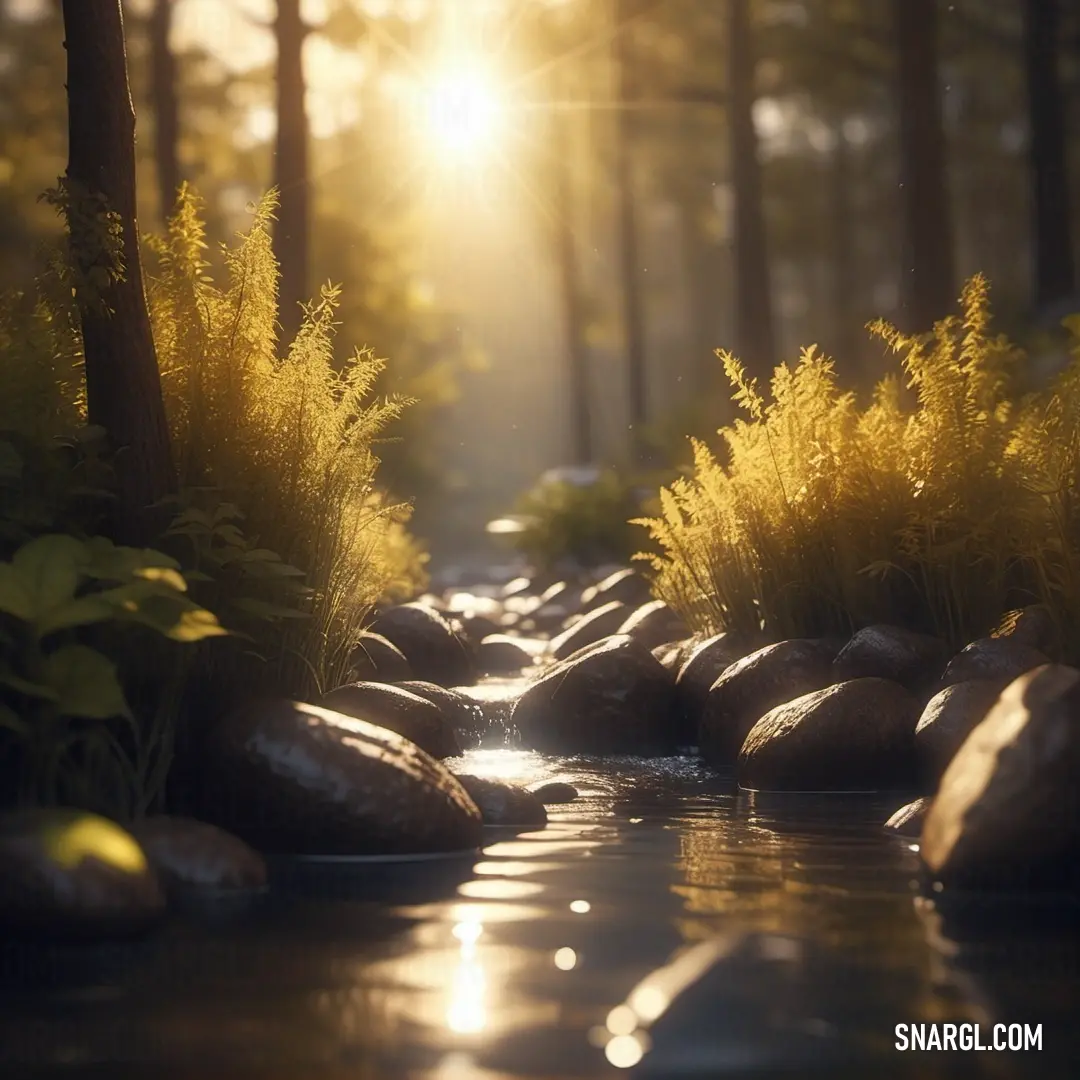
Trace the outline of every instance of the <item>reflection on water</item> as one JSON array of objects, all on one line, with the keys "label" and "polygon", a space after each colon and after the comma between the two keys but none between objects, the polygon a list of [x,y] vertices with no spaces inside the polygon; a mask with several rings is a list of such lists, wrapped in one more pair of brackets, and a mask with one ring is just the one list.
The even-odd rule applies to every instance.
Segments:
[{"label": "reflection on water", "polygon": [[67,1080],[102,1069],[111,1077],[165,1076],[188,1080],[237,1072],[268,1080],[279,1076],[480,1080],[510,1077],[591,1078],[618,1075],[709,1078],[747,1074],[858,1076],[1026,1076],[1024,1055],[903,1055],[892,1048],[896,1023],[929,1021],[1042,1022],[1046,1034],[1038,1075],[1053,1076],[1080,1051],[1071,1016],[1080,968],[1080,937],[1069,909],[1024,907],[975,912],[915,902],[916,851],[878,828],[894,805],[870,797],[746,796],[690,759],[557,759],[520,751],[482,749],[455,763],[473,773],[535,783],[566,779],[583,798],[552,810],[548,828],[515,834],[499,829],[473,862],[369,867],[347,879],[338,871],[303,882],[284,875],[264,905],[231,921],[178,917],[154,940],[121,949],[36,953],[10,945],[0,954],[0,1076],[22,1063]]}]

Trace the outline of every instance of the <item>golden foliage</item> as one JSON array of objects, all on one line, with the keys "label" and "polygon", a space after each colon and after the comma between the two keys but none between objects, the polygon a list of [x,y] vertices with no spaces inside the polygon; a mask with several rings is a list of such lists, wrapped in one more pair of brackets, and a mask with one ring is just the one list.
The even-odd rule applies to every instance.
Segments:
[{"label": "golden foliage", "polygon": [[1027,603],[1045,603],[1056,617],[1064,640],[1078,640],[1070,630],[1080,627],[1080,510],[1075,493],[1080,476],[1080,320],[1070,326],[1077,342],[1072,363],[1046,392],[1018,402],[1011,397],[1012,378],[1024,356],[1004,339],[991,335],[987,282],[976,276],[963,291],[960,316],[945,319],[928,335],[913,338],[881,322],[870,328],[902,360],[905,388],[895,376],[883,380],[865,409],[838,389],[831,362],[808,348],[794,367],[777,367],[767,403],[733,357],[719,353],[738,402],[749,416],[720,431],[729,459],[723,466],[706,446],[696,443],[693,472],[661,492],[661,516],[642,521],[663,551],[652,558],[659,593],[701,630],[763,631],[773,638],[847,633],[872,621],[892,622],[941,635],[956,647],[990,631],[1008,609]]}]

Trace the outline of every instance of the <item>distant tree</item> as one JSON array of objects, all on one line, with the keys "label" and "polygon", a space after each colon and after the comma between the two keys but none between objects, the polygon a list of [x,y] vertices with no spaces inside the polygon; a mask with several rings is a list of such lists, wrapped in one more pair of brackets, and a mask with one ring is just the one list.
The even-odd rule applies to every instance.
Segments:
[{"label": "distant tree", "polygon": [[762,174],[754,116],[756,55],[749,0],[728,0],[727,47],[729,156],[733,197],[735,316],[735,351],[751,373],[767,380],[775,363],[775,348],[770,276],[763,202]]},{"label": "distant tree", "polygon": [[117,497],[113,530],[120,541],[141,544],[153,539],[158,519],[151,506],[176,488],[168,430],[142,278],[136,210],[134,112],[129,91],[121,0],[63,0],[67,76],[69,157],[65,196],[83,337],[88,420],[105,429],[116,452]]},{"label": "distant tree", "polygon": [[636,128],[634,112],[638,104],[635,62],[630,45],[635,21],[643,10],[641,0],[617,0],[614,45],[617,85],[617,132],[614,149],[614,178],[617,206],[625,342],[629,399],[629,412],[634,452],[641,453],[645,426],[648,420],[646,349],[644,299],[642,287],[637,193],[635,188],[634,147]]},{"label": "distant tree", "polygon": [[159,194],[160,214],[163,220],[167,220],[172,211],[182,179],[179,161],[178,145],[180,133],[179,104],[177,85],[177,64],[170,40],[173,21],[174,0],[154,0],[149,22],[150,56],[150,90],[154,120],[154,148]]},{"label": "distant tree", "polygon": [[301,0],[278,0],[274,27],[277,46],[276,88],[277,126],[274,162],[274,183],[279,193],[278,219],[273,238],[274,251],[280,265],[279,315],[284,341],[291,342],[302,321],[301,305],[309,300],[308,266],[310,255],[309,127],[305,103],[306,88],[302,63],[303,45],[309,29],[302,19]]},{"label": "distant tree", "polygon": [[923,332],[954,309],[957,294],[954,264],[953,234],[946,170],[946,146],[942,110],[942,91],[939,73],[937,0],[892,0],[897,49],[897,80],[903,228],[901,293],[903,300],[905,330]]},{"label": "distant tree", "polygon": [[1076,284],[1072,245],[1064,99],[1059,71],[1061,11],[1058,0],[1030,0],[1022,4],[1029,135],[1028,147],[1032,190],[1032,225],[1034,256],[1034,299],[1036,308],[1043,308],[1073,294]]}]

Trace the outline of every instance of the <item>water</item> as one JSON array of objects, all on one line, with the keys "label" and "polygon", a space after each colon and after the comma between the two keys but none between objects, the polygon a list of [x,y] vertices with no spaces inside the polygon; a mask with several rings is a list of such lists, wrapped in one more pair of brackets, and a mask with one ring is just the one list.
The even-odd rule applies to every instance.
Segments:
[{"label": "water", "polygon": [[[192,911],[176,917],[150,941],[105,949],[36,951],[8,946],[0,979],[0,1077],[304,1078],[490,1080],[501,1077],[588,1078],[624,1075],[700,1079],[731,1076],[996,1077],[1076,1075],[1080,1044],[1074,1021],[1080,950],[1074,910],[1065,903],[952,905],[943,913],[918,902],[916,854],[908,843],[879,830],[897,800],[866,796],[749,796],[689,759],[557,759],[520,751],[489,749],[452,764],[465,771],[526,781],[568,779],[584,796],[572,805],[551,808],[549,827],[536,831],[491,830],[480,855],[388,867],[277,867],[278,887],[254,908]],[[895,1024],[931,1021],[981,1022],[986,1035],[994,1022],[1042,1024],[1042,1050],[1023,1053],[900,1052],[894,1049]]]}]

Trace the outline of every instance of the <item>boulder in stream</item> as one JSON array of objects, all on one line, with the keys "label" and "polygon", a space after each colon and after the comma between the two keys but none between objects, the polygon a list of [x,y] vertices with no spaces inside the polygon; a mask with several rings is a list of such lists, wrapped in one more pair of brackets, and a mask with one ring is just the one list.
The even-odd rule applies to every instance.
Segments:
[{"label": "boulder in stream", "polygon": [[879,678],[861,678],[826,687],[773,708],[759,719],[748,734],[739,755],[737,776],[741,787],[756,790],[811,791],[853,791],[884,790],[911,787],[915,777],[914,730],[919,711],[917,699],[899,684]]},{"label": "boulder in stream", "polygon": [[59,809],[16,810],[0,816],[0,933],[22,939],[27,937],[63,941],[98,941],[136,936],[151,927],[165,911],[165,894],[142,848],[130,833],[111,820],[79,810]]},{"label": "boulder in stream", "polygon": [[682,618],[663,600],[654,600],[635,608],[615,632],[628,635],[650,650],[668,642],[686,639],[690,634],[690,629]]},{"label": "boulder in stream", "polygon": [[[398,688],[424,699],[439,709],[452,728],[458,745],[462,748],[477,745],[487,730],[488,722],[480,705],[459,689],[442,687],[430,682],[412,680],[397,684]],[[436,754],[440,757],[453,755]]]},{"label": "boulder in stream", "polygon": [[1080,800],[1076,778],[1080,775],[1080,670],[1062,665],[1044,665],[1017,678],[1003,692],[984,720],[974,728],[946,769],[922,830],[921,856],[930,877],[947,887],[986,889],[1077,888],[1080,884]]},{"label": "boulder in stream", "polygon": [[541,751],[555,753],[662,755],[672,752],[676,745],[676,723],[674,679],[646,648],[624,635],[610,637],[585,648],[552,667],[522,691],[511,717],[526,746]]},{"label": "boulder in stream", "polygon": [[625,620],[628,612],[627,606],[619,601],[613,601],[587,613],[574,622],[565,630],[550,641],[550,653],[557,660],[564,660],[580,649],[588,646],[608,636],[615,635]]},{"label": "boulder in stream", "polygon": [[1049,662],[1049,658],[1039,650],[1027,644],[1002,637],[979,639],[971,643],[949,661],[941,680],[942,687],[974,679],[983,679],[996,683],[999,691],[1019,676]]},{"label": "boulder in stream", "polygon": [[256,701],[229,714],[221,723],[207,763],[213,774],[212,796],[206,811],[213,821],[265,852],[323,855],[374,855],[457,851],[478,846],[482,835],[480,811],[447,769],[411,741],[384,728],[319,707],[282,699]]},{"label": "boulder in stream", "polygon": [[519,785],[496,779],[484,778],[466,774],[456,774],[456,778],[462,785],[479,808],[485,825],[502,826],[541,826],[547,824],[547,814],[542,800],[534,793]]},{"label": "boulder in stream", "polygon": [[884,827],[906,837],[918,837],[921,833],[923,822],[932,800],[929,796],[923,796],[902,806],[891,815],[885,823]]},{"label": "boulder in stream", "polygon": [[350,681],[387,682],[397,682],[412,678],[412,672],[408,660],[399,648],[382,635],[370,632],[361,632],[350,656]]},{"label": "boulder in stream", "polygon": [[399,648],[409,662],[413,678],[448,686],[470,683],[475,677],[475,668],[471,650],[444,617],[432,607],[421,603],[409,603],[388,609],[377,616],[369,628],[372,632],[382,635]]},{"label": "boulder in stream", "polygon": [[916,750],[923,774],[927,782],[935,787],[955,754],[971,732],[985,717],[998,698],[1000,689],[998,683],[983,679],[974,679],[952,684],[939,692],[927,703],[917,724],[915,732]]},{"label": "boulder in stream", "polygon": [[834,664],[837,681],[868,677],[882,678],[897,682],[916,694],[921,694],[937,685],[949,656],[948,645],[938,638],[885,624],[874,624],[858,630],[837,654]]}]

